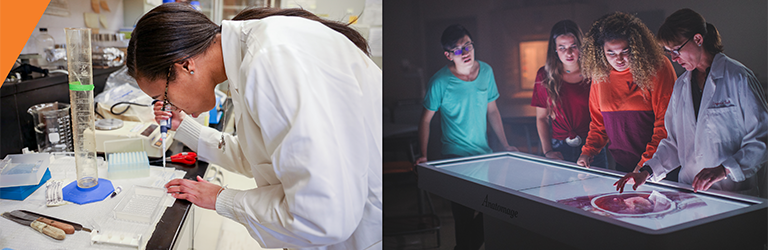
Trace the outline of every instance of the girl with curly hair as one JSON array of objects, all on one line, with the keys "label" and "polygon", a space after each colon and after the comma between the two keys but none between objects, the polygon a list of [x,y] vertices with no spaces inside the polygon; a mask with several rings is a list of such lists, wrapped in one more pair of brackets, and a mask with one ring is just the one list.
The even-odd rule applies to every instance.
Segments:
[{"label": "girl with curly hair", "polygon": [[626,13],[616,12],[604,16],[595,21],[585,37],[582,61],[582,71],[585,76],[592,78],[589,103],[591,118],[590,129],[577,164],[589,167],[594,156],[607,145],[616,163],[615,169],[624,172],[632,172],[653,156],[660,141],[667,136],[664,124],[664,117],[676,77],[673,67],[665,57],[654,36],[638,17]]},{"label": "girl with curly hair", "polygon": [[[580,50],[582,43],[582,32],[576,23],[571,20],[562,20],[553,26],[550,33],[546,60],[546,64],[538,70],[535,83],[531,105],[536,107],[536,120],[537,128],[544,154],[547,158],[564,160],[575,162],[581,153],[582,146],[589,130],[590,118],[588,100],[589,102],[590,80],[582,75],[580,63]],[[592,163],[593,166],[606,167],[607,160],[605,150],[601,150]]]},{"label": "girl with curly hair", "polygon": [[763,88],[750,69],[722,53],[723,49],[719,33],[713,24],[707,23],[701,15],[690,9],[681,9],[666,18],[658,33],[659,41],[673,60],[687,70],[677,79],[665,119],[668,137],[660,142],[657,153],[636,173],[629,173],[617,182],[617,190],[623,191],[624,184],[633,179],[635,189],[647,180],[657,181],[666,176],[677,166],[681,166],[678,179],[680,183],[691,184],[694,191],[713,189],[729,191],[752,195],[766,195],[759,192],[757,174],[766,158],[766,137],[768,133],[768,109]]}]

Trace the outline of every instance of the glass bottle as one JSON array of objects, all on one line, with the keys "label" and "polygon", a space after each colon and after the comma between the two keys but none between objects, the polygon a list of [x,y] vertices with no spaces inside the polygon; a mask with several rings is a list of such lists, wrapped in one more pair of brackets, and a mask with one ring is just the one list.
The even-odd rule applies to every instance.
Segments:
[{"label": "glass bottle", "polygon": [[35,37],[36,46],[38,54],[41,56],[39,63],[41,67],[48,65],[50,61],[48,61],[51,57],[55,44],[54,38],[47,32],[47,28],[39,28],[40,34]]}]

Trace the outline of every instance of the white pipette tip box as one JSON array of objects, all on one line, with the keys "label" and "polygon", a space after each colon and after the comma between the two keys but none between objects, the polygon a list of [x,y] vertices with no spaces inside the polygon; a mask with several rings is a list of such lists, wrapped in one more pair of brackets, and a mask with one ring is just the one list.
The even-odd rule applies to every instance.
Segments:
[{"label": "white pipette tip box", "polygon": [[150,173],[149,168],[149,162],[147,153],[144,149],[144,145],[141,139],[137,138],[133,138],[129,139],[104,141],[105,154],[107,155],[108,169],[108,179],[124,179],[131,178],[148,177]]}]

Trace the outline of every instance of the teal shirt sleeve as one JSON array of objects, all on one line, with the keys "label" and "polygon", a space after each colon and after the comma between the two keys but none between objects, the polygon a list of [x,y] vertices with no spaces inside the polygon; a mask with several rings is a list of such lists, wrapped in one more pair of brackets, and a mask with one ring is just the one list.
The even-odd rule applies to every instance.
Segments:
[{"label": "teal shirt sleeve", "polygon": [[431,111],[438,111],[441,104],[444,91],[444,87],[443,80],[444,71],[448,69],[445,67],[440,70],[430,79],[426,93],[423,102],[423,107]]}]

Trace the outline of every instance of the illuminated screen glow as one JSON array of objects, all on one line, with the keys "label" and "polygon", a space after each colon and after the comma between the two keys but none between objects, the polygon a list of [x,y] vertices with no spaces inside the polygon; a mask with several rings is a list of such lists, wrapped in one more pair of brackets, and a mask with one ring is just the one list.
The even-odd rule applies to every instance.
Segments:
[{"label": "illuminated screen glow", "polygon": [[[750,203],[720,198],[714,196],[692,193],[669,187],[647,183],[639,187],[637,191],[632,191],[632,185],[626,185],[624,194],[635,194],[621,198],[613,185],[619,177],[585,170],[571,163],[558,164],[527,159],[508,155],[503,155],[458,162],[437,163],[434,167],[457,174],[465,179],[491,186],[495,185],[587,211],[651,229],[657,230],[750,206]],[[632,197],[642,194],[646,199],[655,190],[659,196],[658,202],[671,202],[672,204],[655,203]],[[595,207],[592,201],[601,196],[609,196],[610,200],[600,199],[598,203],[607,204],[603,208]],[[656,210],[635,206],[657,206]],[[628,208],[640,212],[626,212]]]}]

